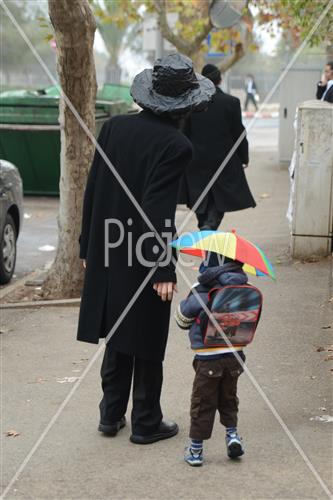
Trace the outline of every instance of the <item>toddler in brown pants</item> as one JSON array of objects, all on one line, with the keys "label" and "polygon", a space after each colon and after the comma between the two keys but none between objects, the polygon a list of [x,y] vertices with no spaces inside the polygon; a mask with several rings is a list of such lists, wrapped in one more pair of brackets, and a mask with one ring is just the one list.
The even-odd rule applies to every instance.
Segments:
[{"label": "toddler in brown pants", "polygon": [[[188,329],[192,349],[196,352],[193,364],[195,372],[191,401],[191,422],[189,435],[191,442],[185,453],[185,461],[192,466],[200,466],[203,462],[203,440],[209,439],[212,433],[216,411],[219,412],[221,424],[226,427],[226,437],[227,453],[230,458],[237,458],[244,454],[243,443],[237,432],[238,399],[237,392],[237,384],[239,376],[244,370],[243,366],[245,359],[242,345],[235,346],[222,343],[220,347],[213,337],[212,346],[206,343],[204,336],[210,331],[207,327],[208,317],[196,295],[199,294],[201,301],[209,308],[211,304],[211,297],[210,292],[215,289],[233,288],[233,294],[237,293],[237,287],[248,284],[247,276],[242,269],[243,263],[225,258],[223,265],[219,265],[217,254],[211,253],[207,264],[202,263],[200,268],[199,283],[194,286],[188,296],[180,304],[175,314],[175,318],[179,328]],[[227,315],[230,325],[226,327],[227,336],[232,339],[234,323],[232,314]],[[245,304],[239,298],[239,309]],[[193,293],[194,287],[197,293]]]}]

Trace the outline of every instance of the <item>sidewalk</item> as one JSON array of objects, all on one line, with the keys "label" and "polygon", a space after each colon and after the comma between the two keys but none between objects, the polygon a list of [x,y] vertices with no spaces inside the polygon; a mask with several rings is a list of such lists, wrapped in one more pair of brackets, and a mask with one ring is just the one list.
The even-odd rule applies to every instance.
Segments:
[{"label": "sidewalk", "polygon": [[[213,436],[206,446],[206,464],[199,470],[189,468],[181,459],[188,432],[189,401],[192,378],[192,356],[185,333],[177,329],[172,320],[165,368],[165,380],[162,400],[165,417],[175,419],[181,428],[176,438],[144,447],[134,446],[128,441],[130,430],[128,426],[114,439],[100,436],[97,431],[99,402],[101,395],[99,373],[101,359],[97,360],[7,496],[16,499],[191,499],[315,499],[328,498],[264,402],[245,375],[240,378],[240,431],[244,438],[246,454],[240,462],[231,462],[226,456],[223,431],[217,420]],[[288,199],[289,183],[287,171],[279,169],[269,143],[256,141],[256,153],[252,152],[248,178],[258,204],[257,208],[227,215],[223,224],[224,229],[237,228],[238,232],[259,244],[268,254],[277,271],[277,283],[253,278],[264,294],[264,312],[254,343],[247,350],[247,365],[326,484],[331,487],[331,424],[317,418],[333,414],[330,403],[331,391],[332,362],[325,360],[330,352],[316,350],[331,345],[332,319],[332,271],[330,258],[314,263],[291,262],[287,255],[289,239],[285,215]],[[98,346],[75,342],[78,307],[3,310],[3,399],[5,403],[2,432],[4,452],[3,488],[8,483],[95,353]],[[179,293],[172,306],[187,292],[187,287],[179,277]],[[176,217],[179,223],[187,214],[181,206]],[[189,269],[188,274],[191,281],[195,281],[196,271]],[[8,437],[3,434],[14,429],[20,435]],[[193,217],[189,229],[196,229]]]}]

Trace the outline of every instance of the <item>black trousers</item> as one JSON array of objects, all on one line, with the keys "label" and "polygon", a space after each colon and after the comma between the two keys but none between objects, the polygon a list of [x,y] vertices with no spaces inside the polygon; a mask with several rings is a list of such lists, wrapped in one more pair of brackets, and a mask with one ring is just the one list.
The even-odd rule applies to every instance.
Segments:
[{"label": "black trousers", "polygon": [[[220,422],[226,427],[237,427],[237,421],[239,400],[237,394],[237,384],[239,376],[244,370],[234,355],[225,354],[220,359],[212,360],[202,360],[194,359],[193,366],[196,373],[194,378],[191,400],[191,417],[190,438],[201,440],[209,439],[212,433],[216,411],[220,413]],[[245,363],[245,355],[241,350],[239,355]]]},{"label": "black trousers", "polygon": [[212,194],[210,190],[207,195],[206,206],[204,211],[199,210],[195,213],[198,221],[198,226],[199,230],[217,230],[223,218],[224,213],[219,211],[216,206],[216,205]]},{"label": "black trousers", "polygon": [[258,108],[257,103],[258,102],[256,102],[254,94],[250,93],[247,93],[245,102],[245,106],[244,107],[245,111],[247,111],[249,103],[249,102],[253,102],[252,103],[257,111]]},{"label": "black trousers", "polygon": [[161,360],[157,362],[141,359],[115,351],[107,344],[105,350],[104,357],[101,369],[103,397],[100,403],[100,409],[101,423],[106,424],[113,424],[119,421],[126,413],[129,399],[132,382],[133,379],[133,407],[131,417],[132,433],[139,435],[148,435],[155,432],[162,420],[162,413],[160,405],[160,399],[163,377],[163,368]]}]

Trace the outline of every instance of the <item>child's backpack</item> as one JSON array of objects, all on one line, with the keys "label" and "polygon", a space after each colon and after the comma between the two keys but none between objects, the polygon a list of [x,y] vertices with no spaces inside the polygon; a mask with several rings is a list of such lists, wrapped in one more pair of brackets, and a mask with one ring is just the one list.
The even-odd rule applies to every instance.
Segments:
[{"label": "child's backpack", "polygon": [[208,296],[209,300],[207,306],[211,313],[212,317],[207,315],[203,309],[196,320],[200,326],[204,344],[207,347],[228,347],[228,344],[223,336],[217,327],[213,317],[228,339],[233,346],[244,346],[250,343],[253,339],[260,317],[262,306],[262,294],[257,288],[249,284],[245,285],[230,285],[219,288],[214,288],[210,290]]}]

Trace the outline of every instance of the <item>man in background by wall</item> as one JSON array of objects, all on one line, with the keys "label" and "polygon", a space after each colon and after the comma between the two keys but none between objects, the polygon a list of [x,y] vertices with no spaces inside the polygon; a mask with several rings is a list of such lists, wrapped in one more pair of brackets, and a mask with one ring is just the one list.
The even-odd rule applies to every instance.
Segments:
[{"label": "man in background by wall", "polygon": [[317,86],[317,91],[316,95],[317,99],[331,103],[333,103],[333,61],[330,61],[326,64],[324,72],[320,81]]}]

